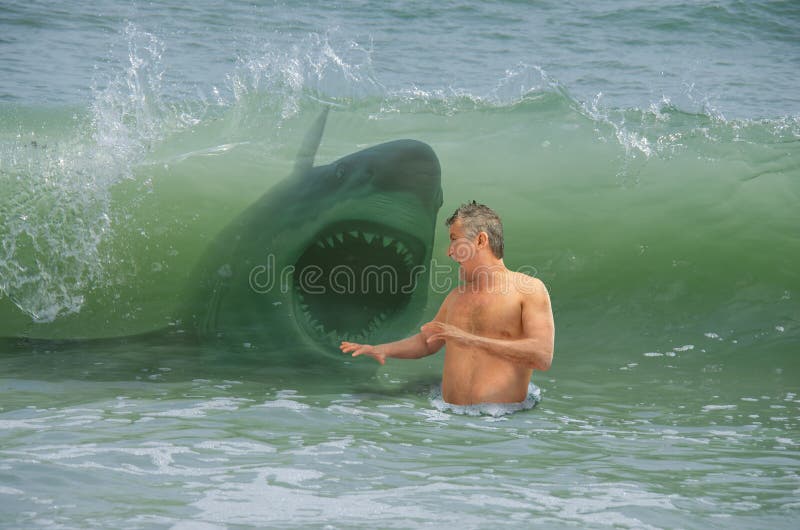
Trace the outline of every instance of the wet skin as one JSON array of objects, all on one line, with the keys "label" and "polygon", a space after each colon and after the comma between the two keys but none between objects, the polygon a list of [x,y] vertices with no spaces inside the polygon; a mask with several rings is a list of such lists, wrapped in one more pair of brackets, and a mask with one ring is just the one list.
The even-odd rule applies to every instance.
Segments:
[{"label": "wet skin", "polygon": [[420,333],[403,340],[376,346],[343,341],[340,348],[343,353],[351,353],[353,357],[369,355],[382,364],[390,357],[410,359],[431,355],[446,346],[442,383],[444,401],[459,405],[524,401],[533,370],[548,370],[552,361],[554,341],[554,324],[548,291],[540,280],[510,270],[490,250],[487,233],[481,232],[473,238],[466,238],[461,222],[458,218],[450,227],[450,243],[447,254],[459,264],[462,283],[449,294],[432,321],[422,326]]}]

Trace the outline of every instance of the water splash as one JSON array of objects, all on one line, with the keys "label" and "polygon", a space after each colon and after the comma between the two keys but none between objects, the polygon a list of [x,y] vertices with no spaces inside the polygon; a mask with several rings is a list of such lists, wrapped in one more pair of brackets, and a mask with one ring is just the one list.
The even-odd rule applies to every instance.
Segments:
[{"label": "water splash", "polygon": [[196,122],[189,112],[166,105],[161,95],[164,70],[161,64],[163,45],[159,39],[128,24],[123,33],[128,53],[120,61],[115,75],[103,84],[96,82],[89,114],[72,114],[68,130],[38,134],[36,126],[20,125],[20,132],[14,140],[0,144],[0,183],[4,192],[0,198],[4,217],[0,230],[0,294],[6,296],[35,322],[51,322],[60,316],[80,312],[87,292],[105,281],[104,266],[112,260],[102,245],[114,228],[111,210],[111,191],[114,185],[132,177],[136,166],[153,146],[171,132]]},{"label": "water splash", "polygon": [[[310,33],[291,46],[282,48],[268,41],[261,45],[261,52],[239,57],[234,71],[227,76],[222,92],[216,85],[212,90],[219,104],[235,106],[262,96],[261,103],[281,119],[277,126],[299,113],[307,100],[325,101],[330,104],[348,104],[361,99],[379,96],[385,93],[385,89],[376,79],[372,70],[371,45],[365,46],[353,40],[338,41],[333,31],[325,34]],[[232,99],[227,99],[222,93],[227,91]]]},{"label": "water splash", "polygon": [[53,321],[58,315],[77,312],[83,303],[84,292],[100,273],[100,243],[110,227],[108,208],[109,197],[97,164],[99,160],[87,152],[87,138],[78,136],[73,139],[47,139],[27,140],[37,135],[21,135],[14,144],[3,146],[4,166],[0,172],[4,217],[0,234],[2,241],[0,260],[0,290],[36,322]]}]

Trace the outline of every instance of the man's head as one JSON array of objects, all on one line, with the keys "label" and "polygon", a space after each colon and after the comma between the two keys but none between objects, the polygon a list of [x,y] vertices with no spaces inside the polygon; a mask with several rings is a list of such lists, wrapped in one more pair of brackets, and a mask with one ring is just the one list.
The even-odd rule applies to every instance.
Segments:
[{"label": "man's head", "polygon": [[[495,258],[502,259],[504,254],[504,244],[502,223],[498,215],[489,207],[473,201],[462,205],[446,220],[446,225],[450,227],[451,237],[451,243],[448,255],[460,263],[482,248],[488,247]],[[465,239],[470,246],[456,245],[456,240]],[[474,250],[471,245],[475,246]]]}]

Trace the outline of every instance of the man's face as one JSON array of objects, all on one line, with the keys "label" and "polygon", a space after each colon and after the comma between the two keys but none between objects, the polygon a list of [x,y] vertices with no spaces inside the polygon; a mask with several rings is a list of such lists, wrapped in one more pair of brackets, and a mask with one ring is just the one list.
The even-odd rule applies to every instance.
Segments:
[{"label": "man's face", "polygon": [[477,247],[474,240],[468,239],[465,235],[460,219],[456,219],[449,227],[450,244],[448,248],[448,256],[463,266],[473,258],[477,252]]}]

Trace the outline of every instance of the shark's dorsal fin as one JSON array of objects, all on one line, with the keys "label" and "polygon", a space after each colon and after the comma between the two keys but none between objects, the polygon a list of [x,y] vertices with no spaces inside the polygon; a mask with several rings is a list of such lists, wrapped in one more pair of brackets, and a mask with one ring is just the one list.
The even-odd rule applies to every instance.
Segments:
[{"label": "shark's dorsal fin", "polygon": [[330,107],[325,106],[304,139],[296,158],[294,170],[294,174],[301,174],[309,170],[313,167],[315,156],[319,147]]}]

